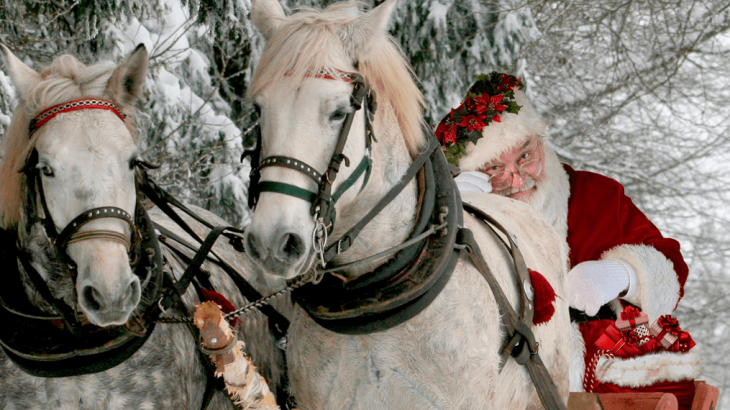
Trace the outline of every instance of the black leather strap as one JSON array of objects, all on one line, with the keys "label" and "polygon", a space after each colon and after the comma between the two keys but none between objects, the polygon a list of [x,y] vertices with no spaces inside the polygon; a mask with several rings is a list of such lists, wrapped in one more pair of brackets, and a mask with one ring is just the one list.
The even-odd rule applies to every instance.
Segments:
[{"label": "black leather strap", "polygon": [[617,316],[613,310],[607,305],[603,305],[595,316],[589,316],[584,312],[573,308],[569,308],[571,321],[578,324],[583,323],[590,322],[598,320],[603,320],[607,319],[616,321]]},{"label": "black leather strap", "polygon": [[[264,296],[246,281],[228,264],[216,255],[215,259],[211,258],[206,255],[205,259],[211,263],[215,264],[225,271],[238,287],[244,297],[250,301],[255,301],[260,299]],[[290,321],[270,305],[262,305],[256,307],[269,318],[271,330],[277,340],[286,336]],[[189,266],[192,265],[192,259],[168,243],[167,238],[172,240],[187,248],[198,255],[200,250],[179,236],[158,224],[156,227],[162,235],[161,242],[167,246],[181,260]]]},{"label": "black leather strap", "polygon": [[354,226],[338,239],[325,248],[324,255],[324,261],[329,262],[339,253],[344,252],[350,247],[359,234],[362,229],[393,200],[397,197],[429,159],[431,155],[440,145],[436,139],[430,139],[430,144],[428,148],[417,157],[397,184],[393,186],[389,192]]}]

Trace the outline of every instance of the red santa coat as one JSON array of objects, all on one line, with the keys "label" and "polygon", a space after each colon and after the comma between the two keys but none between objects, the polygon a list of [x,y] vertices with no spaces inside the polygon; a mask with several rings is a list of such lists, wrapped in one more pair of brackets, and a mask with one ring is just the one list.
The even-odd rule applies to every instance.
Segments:
[{"label": "red santa coat", "polygon": [[[584,261],[605,259],[607,256],[622,259],[627,253],[650,252],[650,258],[660,258],[662,254],[671,264],[679,286],[678,295],[668,295],[676,300],[675,305],[683,295],[683,288],[688,275],[688,268],[682,257],[679,244],[676,240],[664,237],[653,223],[637,208],[629,197],[625,195],[623,186],[615,180],[595,173],[575,170],[567,165],[563,165],[569,179],[570,193],[568,201],[567,224],[567,241],[569,248],[570,268]],[[667,391],[676,393],[680,402],[691,402],[694,384],[690,381],[663,381],[644,387],[633,387],[632,391]],[[587,365],[596,352],[595,341],[602,335],[605,328],[611,324],[611,320],[605,319],[580,324],[580,330],[583,336],[586,348],[585,361]],[[643,282],[655,282],[646,276],[657,272],[659,276],[673,273],[667,271],[666,265],[655,270],[639,268],[630,263],[638,273],[640,287]],[[630,390],[611,383],[599,383],[594,392],[613,392]],[[663,292],[662,286],[658,286],[650,291]],[[653,254],[652,248],[660,254]],[[658,283],[666,281],[659,278]],[[653,265],[652,261],[646,264]]]}]

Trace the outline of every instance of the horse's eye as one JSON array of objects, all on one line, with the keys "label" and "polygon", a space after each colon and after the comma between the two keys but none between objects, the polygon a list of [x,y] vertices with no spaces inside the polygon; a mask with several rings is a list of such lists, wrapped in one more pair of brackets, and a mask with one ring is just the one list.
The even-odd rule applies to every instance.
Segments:
[{"label": "horse's eye", "polygon": [[330,121],[335,122],[344,120],[347,115],[347,111],[343,109],[339,109],[330,115]]},{"label": "horse's eye", "polygon": [[44,175],[48,177],[53,177],[54,175],[53,171],[49,165],[45,164],[38,164],[37,167],[41,172]]}]

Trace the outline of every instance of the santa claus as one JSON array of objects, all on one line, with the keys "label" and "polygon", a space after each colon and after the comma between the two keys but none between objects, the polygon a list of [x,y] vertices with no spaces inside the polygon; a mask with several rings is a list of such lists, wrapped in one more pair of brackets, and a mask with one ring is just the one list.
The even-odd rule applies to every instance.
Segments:
[{"label": "santa claus", "polygon": [[623,359],[617,356],[602,357],[597,341],[628,304],[638,307],[648,315],[649,323],[673,311],[681,298],[688,271],[676,240],[664,237],[656,227],[625,194],[623,186],[615,180],[595,173],[577,170],[560,162],[547,140],[547,125],[527,101],[519,79],[505,74],[480,75],[460,106],[444,118],[436,132],[449,160],[460,168],[461,174],[455,178],[460,190],[491,192],[529,203],[545,217],[565,240],[569,256],[568,295],[557,295],[569,299],[574,330],[574,342],[571,367],[571,390],[600,392],[633,391],[668,391],[676,393],[680,402],[691,402],[694,387],[692,380],[698,376],[699,360],[696,354],[661,351]]}]

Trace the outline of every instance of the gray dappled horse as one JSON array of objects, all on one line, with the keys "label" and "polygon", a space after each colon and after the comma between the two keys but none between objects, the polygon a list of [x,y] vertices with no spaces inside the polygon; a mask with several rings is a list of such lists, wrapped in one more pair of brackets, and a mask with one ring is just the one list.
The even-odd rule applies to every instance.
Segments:
[{"label": "gray dappled horse", "polygon": [[[0,215],[3,237],[4,300],[2,342],[14,361],[0,351],[0,409],[201,409],[207,389],[213,387],[192,334],[186,325],[158,323],[150,333],[139,321],[142,307],[154,309],[161,295],[164,271],[178,279],[185,269],[183,257],[171,254],[165,246],[163,256],[148,242],[156,235],[136,195],[135,172],[140,162],[136,133],[130,120],[146,74],[148,59],[145,47],[139,47],[117,67],[86,66],[70,55],[60,56],[41,74],[25,65],[3,46],[5,67],[16,88],[18,103],[12,122],[2,140]],[[263,315],[254,311],[238,327],[257,366],[275,390],[282,385],[283,359]],[[232,280],[218,266],[208,261],[203,265],[215,290],[228,298],[237,307],[247,303]],[[213,250],[239,273],[249,272],[240,254],[225,241],[218,241]],[[198,244],[157,208],[148,211],[152,220],[193,244]],[[232,409],[231,402],[222,391],[208,390],[213,393],[208,409]],[[182,298],[189,310],[199,298],[191,286]],[[218,217],[196,207],[196,211],[214,225],[227,225]],[[209,229],[193,221],[189,222],[203,238]],[[172,308],[166,315],[180,316],[188,313]],[[82,214],[90,210],[103,215],[86,218]],[[259,290],[268,293],[267,284],[258,282]],[[190,252],[178,245],[179,251],[191,257]],[[59,327],[76,333],[63,333]],[[60,104],[60,109],[46,110]]]},{"label": "gray dappled horse", "polygon": [[[246,230],[246,255],[269,276],[290,279],[314,270],[317,284],[308,284],[294,292],[297,303],[289,333],[287,353],[291,388],[301,410],[510,409],[542,408],[528,372],[513,360],[502,361],[500,351],[506,340],[495,298],[486,281],[464,254],[457,253],[453,236],[464,226],[469,227],[512,306],[517,305],[518,292],[512,262],[499,238],[467,212],[462,213],[445,161],[422,129],[423,98],[400,51],[386,31],[396,2],[391,0],[362,15],[353,4],[336,4],[322,11],[305,10],[287,17],[277,0],[253,0],[252,19],[268,42],[248,91],[260,113],[260,136],[253,154],[252,192],[259,192],[251,223]],[[467,198],[474,205],[490,214],[515,235],[528,266],[544,275],[558,294],[554,319],[533,329],[540,355],[559,390],[557,402],[567,403],[570,324],[566,302],[566,255],[559,237],[548,223],[525,204],[499,196],[483,194]],[[371,105],[372,97],[377,97],[377,110]]]}]

